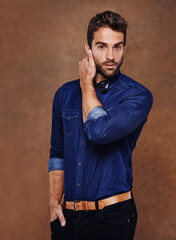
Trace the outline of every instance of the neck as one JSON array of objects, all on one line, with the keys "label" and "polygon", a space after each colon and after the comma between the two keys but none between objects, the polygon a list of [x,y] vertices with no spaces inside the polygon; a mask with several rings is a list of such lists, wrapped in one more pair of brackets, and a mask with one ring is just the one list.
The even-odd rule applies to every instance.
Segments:
[{"label": "neck", "polygon": [[[98,82],[109,79],[108,77],[104,77],[104,76],[97,72],[96,73],[96,74],[94,78],[96,83],[100,83]],[[115,73],[118,74],[118,73],[119,72]]]}]

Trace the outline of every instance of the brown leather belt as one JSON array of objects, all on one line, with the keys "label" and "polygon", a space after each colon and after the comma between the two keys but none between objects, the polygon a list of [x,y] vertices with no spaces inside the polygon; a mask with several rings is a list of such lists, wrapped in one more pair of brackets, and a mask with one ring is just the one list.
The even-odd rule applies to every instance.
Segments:
[{"label": "brown leather belt", "polygon": [[[95,201],[88,201],[80,200],[77,200],[73,201],[66,201],[65,204],[65,208],[68,209],[76,211],[79,211],[84,210],[82,211],[96,210],[96,205]],[[98,207],[99,209],[103,209],[106,206],[120,202],[127,200],[132,198],[131,191],[130,191],[120,194],[107,198],[99,200],[98,201]]]}]

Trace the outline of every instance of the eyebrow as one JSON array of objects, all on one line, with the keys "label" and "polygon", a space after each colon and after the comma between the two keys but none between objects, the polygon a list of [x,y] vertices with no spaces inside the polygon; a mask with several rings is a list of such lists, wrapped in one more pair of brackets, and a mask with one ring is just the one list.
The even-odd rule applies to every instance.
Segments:
[{"label": "eyebrow", "polygon": [[[108,44],[104,42],[99,42],[101,41],[97,42],[96,41],[95,45],[101,44],[107,46]],[[125,44],[123,43],[125,42],[121,41],[113,45],[116,46],[117,46],[121,44]]]}]

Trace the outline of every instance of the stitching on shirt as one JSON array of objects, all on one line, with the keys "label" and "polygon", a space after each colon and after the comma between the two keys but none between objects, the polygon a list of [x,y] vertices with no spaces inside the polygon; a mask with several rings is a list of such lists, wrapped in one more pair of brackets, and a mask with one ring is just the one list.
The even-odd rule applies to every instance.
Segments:
[{"label": "stitching on shirt", "polygon": [[[79,116],[80,114],[80,112],[76,110],[66,109],[65,109],[62,114],[62,117],[68,120],[70,120],[74,118]],[[70,116],[70,119],[66,118],[69,116]]]}]

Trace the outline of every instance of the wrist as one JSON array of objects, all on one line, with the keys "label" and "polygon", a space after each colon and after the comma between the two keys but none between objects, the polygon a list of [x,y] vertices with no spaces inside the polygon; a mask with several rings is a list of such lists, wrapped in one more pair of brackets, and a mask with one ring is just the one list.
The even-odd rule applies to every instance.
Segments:
[{"label": "wrist", "polygon": [[87,92],[94,91],[95,91],[94,87],[93,82],[89,83],[81,83],[80,86],[82,91],[86,92],[89,91]]},{"label": "wrist", "polygon": [[80,78],[80,85],[83,89],[85,87],[86,88],[90,87],[94,87],[93,82],[93,77],[83,77],[85,78]]},{"label": "wrist", "polygon": [[60,204],[61,200],[54,198],[50,198],[50,206],[52,206]]}]

